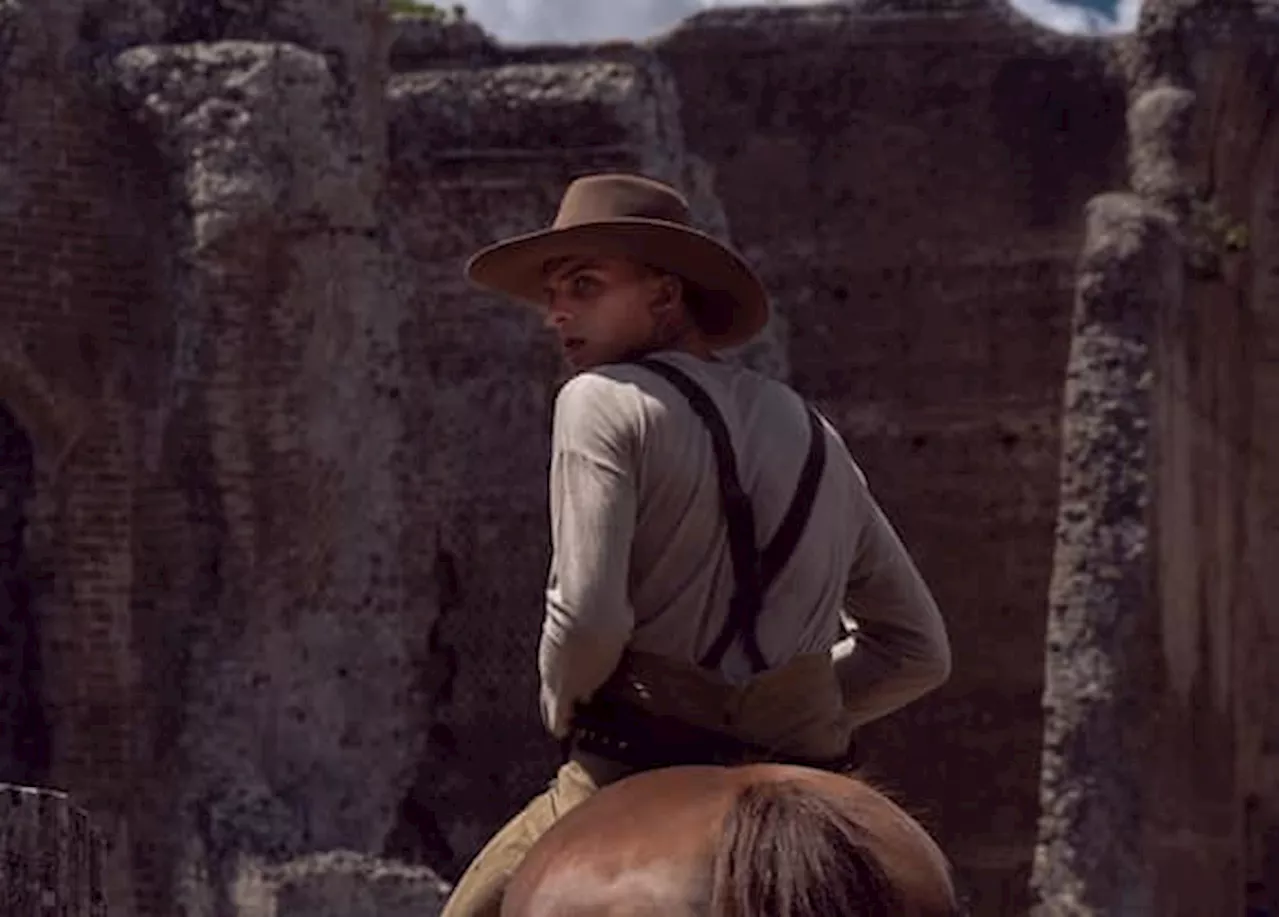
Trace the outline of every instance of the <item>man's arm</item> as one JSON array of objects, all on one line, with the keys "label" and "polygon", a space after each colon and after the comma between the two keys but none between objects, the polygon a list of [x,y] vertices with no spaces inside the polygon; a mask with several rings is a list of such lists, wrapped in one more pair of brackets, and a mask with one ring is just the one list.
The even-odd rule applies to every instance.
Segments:
[{"label": "man's arm", "polygon": [[856,626],[854,633],[834,646],[832,656],[846,706],[855,724],[862,725],[900,708],[943,684],[951,673],[951,653],[946,627],[937,604],[902,542],[867,487],[857,467],[855,510],[863,521],[851,577],[849,614]]},{"label": "man's arm", "polygon": [[614,671],[633,630],[634,618],[627,587],[636,513],[634,404],[619,401],[622,388],[607,377],[586,373],[569,380],[557,396],[554,415],[550,486],[552,557],[538,658],[541,681],[541,708],[545,725],[557,738],[567,735],[575,704],[586,700]]}]

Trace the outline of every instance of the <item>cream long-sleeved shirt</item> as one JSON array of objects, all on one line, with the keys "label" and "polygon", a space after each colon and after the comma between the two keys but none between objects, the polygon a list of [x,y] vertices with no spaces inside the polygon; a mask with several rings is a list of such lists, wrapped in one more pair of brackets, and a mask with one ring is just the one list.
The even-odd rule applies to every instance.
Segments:
[{"label": "cream long-sleeved shirt", "polygon": [[[621,363],[581,373],[562,386],[555,403],[550,481],[552,556],[539,654],[542,714],[550,732],[566,735],[575,704],[586,700],[611,675],[627,647],[694,664],[714,640],[725,619],[734,585],[713,450],[703,423],[682,394],[655,372]],[[824,420],[828,457],[811,516],[794,553],[766,595],[757,630],[760,647],[772,667],[803,653],[830,652],[852,721],[863,724],[903,706],[947,680],[950,669],[949,641],[938,607],[902,543],[867,488],[867,482],[836,431]],[[791,502],[808,447],[809,425],[803,402],[791,388],[733,364],[667,351],[656,356],[689,374],[713,398],[730,431],[742,485],[753,502],[760,546],[772,536]],[[752,674],[740,641],[734,641],[719,668],[729,682],[742,683]]]}]

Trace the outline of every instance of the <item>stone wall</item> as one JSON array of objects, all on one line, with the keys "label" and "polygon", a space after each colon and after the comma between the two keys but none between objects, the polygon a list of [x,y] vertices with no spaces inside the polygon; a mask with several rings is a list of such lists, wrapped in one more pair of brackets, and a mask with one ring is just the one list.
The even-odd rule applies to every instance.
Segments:
[{"label": "stone wall", "polygon": [[[191,18],[177,7],[6,4],[4,18],[0,260],[18,334],[3,336],[3,399],[32,443],[35,486],[23,556],[38,621],[44,714],[51,724],[52,762],[38,781],[68,789],[89,808],[107,837],[107,894],[114,914],[227,913],[238,869],[332,848],[379,849],[425,741],[426,716],[419,689],[435,604],[430,592],[405,592],[401,559],[434,549],[431,535],[403,529],[400,493],[412,479],[397,406],[404,387],[398,335],[410,295],[393,236],[380,212],[384,155],[385,18],[372,30],[296,7],[317,30],[288,32],[282,7],[262,21],[228,19],[201,44],[138,44],[185,37]],[[274,40],[283,36],[310,42],[318,51]]]},{"label": "stone wall", "polygon": [[151,495],[159,518],[187,518],[191,540],[153,537],[139,554],[166,575],[142,632],[152,637],[153,671],[167,671],[173,680],[152,713],[169,721],[153,735],[172,795],[148,812],[169,843],[159,880],[190,914],[226,914],[240,871],[333,848],[376,852],[391,827],[404,785],[426,743],[427,715],[421,687],[436,598],[430,590],[412,589],[405,568],[435,551],[433,531],[405,527],[406,513],[432,498],[416,489],[417,461],[404,436],[405,369],[399,335],[414,296],[393,229],[382,214],[383,134],[368,123],[381,109],[382,81],[348,77],[344,66],[293,44],[231,40],[201,44],[135,46],[113,59],[118,104],[162,158],[163,180],[176,201],[169,224],[179,371],[176,403],[158,433],[161,467],[176,473],[172,492]]},{"label": "stone wall", "polygon": [[865,5],[713,11],[688,21],[656,49],[680,85],[687,143],[710,163],[736,239],[760,270],[785,317],[791,382],[835,421],[936,594],[952,632],[955,668],[944,690],[864,731],[872,769],[919,808],[952,854],[975,914],[1017,913],[1023,906],[1034,836],[1045,599],[1053,540],[1062,377],[1083,204],[1092,193],[1124,181],[1124,84],[1103,43],[1073,40],[1038,30],[998,3],[966,3],[942,13],[928,5]]},{"label": "stone wall", "polygon": [[17,785],[38,785],[46,779],[50,756],[49,725],[43,703],[43,677],[39,642],[40,630],[32,599],[26,548],[30,504],[36,483],[31,438],[10,411],[0,404],[0,585],[0,780]]},{"label": "stone wall", "polygon": [[[448,63],[397,77],[390,84],[391,167],[387,193],[423,296],[403,329],[403,345],[412,370],[408,393],[410,442],[433,443],[421,456],[422,488],[441,496],[436,516],[416,519],[411,527],[434,527],[439,546],[421,570],[437,578],[442,613],[433,644],[433,751],[422,762],[390,849],[403,856],[416,846],[429,861],[459,869],[517,802],[543,786],[557,753],[537,719],[534,659],[548,555],[545,521],[550,408],[562,372],[550,338],[540,335],[537,316],[475,292],[463,280],[460,267],[470,253],[502,235],[533,230],[548,222],[566,183],[579,173],[604,170],[642,171],[697,190],[700,163],[684,155],[672,86],[651,57],[633,55],[614,60],[584,59],[455,68]],[[697,218],[723,234],[724,217],[713,197],[692,195]],[[768,335],[741,358],[768,369],[774,352]]]},{"label": "stone wall", "polygon": [[128,844],[130,804],[136,787],[137,691],[141,668],[131,640],[135,586],[133,505],[141,430],[140,406],[158,389],[150,354],[165,330],[158,277],[149,252],[149,236],[160,228],[144,179],[147,164],[113,116],[69,65],[77,46],[75,19],[59,7],[0,5],[0,298],[6,327],[0,337],[0,399],[28,447],[32,478],[22,512],[21,576],[8,585],[23,607],[6,608],[5,618],[19,611],[28,623],[21,675],[41,701],[32,739],[25,779],[74,791],[78,802],[88,807],[117,852]]},{"label": "stone wall", "polygon": [[[1167,526],[1193,543],[1182,547],[1199,556],[1200,599],[1192,612],[1180,578],[1188,573],[1175,549],[1161,558],[1161,617],[1170,622],[1165,647],[1172,689],[1168,699],[1185,713],[1192,681],[1192,621],[1210,622],[1212,645],[1197,648],[1216,684],[1208,705],[1231,724],[1235,760],[1224,782],[1234,785],[1232,839],[1244,832],[1243,878],[1264,888],[1256,895],[1277,912],[1277,784],[1276,703],[1277,583],[1271,561],[1277,554],[1277,301],[1277,76],[1276,7],[1239,5],[1231,18],[1210,15],[1208,6],[1176,16],[1153,17],[1151,29],[1178,34],[1184,46],[1199,52],[1207,22],[1214,22],[1220,33],[1198,73],[1174,72],[1195,95],[1195,115],[1178,158],[1184,165],[1184,215],[1192,240],[1189,290],[1183,313],[1167,312],[1165,342],[1174,341],[1165,383],[1165,409],[1182,418],[1169,424],[1162,449],[1173,471],[1168,482],[1172,518],[1177,520],[1188,496],[1204,501],[1194,513],[1196,524]],[[1192,447],[1192,473],[1175,462],[1186,444]],[[1171,431],[1182,424],[1196,428],[1190,444]]]},{"label": "stone wall", "polygon": [[108,917],[103,891],[102,840],[88,813],[71,802],[65,793],[15,786],[0,782],[0,906],[7,917],[47,917],[54,914],[70,917]]},{"label": "stone wall", "polygon": [[[21,660],[23,686],[39,685],[39,711],[19,710],[51,752],[45,764],[0,743],[0,761],[75,794],[103,828],[112,917],[303,912],[328,895],[358,908],[426,908],[440,888],[427,867],[452,877],[492,830],[545,780],[557,752],[536,721],[534,651],[547,553],[545,475],[549,407],[561,372],[532,315],[464,287],[460,262],[480,244],[548,222],[566,181],[588,170],[636,169],[683,185],[701,222],[745,251],[777,295],[778,321],[737,359],[793,382],[838,424],[936,591],[952,628],[957,668],[946,689],[866,732],[872,768],[940,833],[976,914],[1023,913],[1035,830],[1045,601],[1051,574],[1073,286],[1087,200],[1126,183],[1125,78],[1123,44],[1066,38],[1037,29],[996,0],[870,2],[803,9],[711,11],[646,46],[501,48],[471,26],[391,25],[373,2],[7,2],[0,10],[0,303],[18,334],[0,336],[0,388],[10,440],[27,451],[3,462],[4,493],[20,494],[23,541],[0,572],[30,598],[2,609],[0,652]],[[1197,146],[1225,212],[1243,216],[1258,153],[1248,139],[1266,114],[1223,101],[1239,145]],[[1208,376],[1184,326],[1160,339],[1205,409],[1173,424],[1156,455],[1181,456],[1180,437],[1240,429]],[[1274,678],[1244,647],[1274,637],[1274,581],[1211,570],[1205,582],[1254,582],[1228,636],[1239,679]],[[1233,255],[1201,283],[1207,316],[1248,282],[1274,298],[1274,264]],[[1230,487],[1216,498],[1224,547],[1274,521],[1274,491],[1242,504]],[[1197,92],[1232,100],[1253,70],[1189,46]],[[1274,779],[1261,756],[1233,756],[1234,787],[1273,813]],[[1236,447],[1194,459],[1251,487],[1261,466]],[[1226,380],[1222,392],[1273,392],[1274,362],[1239,351],[1262,381]],[[1258,347],[1257,310],[1237,309],[1224,347]],[[1254,720],[1253,693],[1230,687],[1232,717]],[[12,649],[29,621],[39,621],[38,654]],[[1240,730],[1235,741],[1274,749],[1274,732]],[[1172,849],[1151,853],[1166,868],[1182,868]],[[1276,216],[1258,203],[1259,239]],[[1160,480],[1200,480],[1199,465]]]},{"label": "stone wall", "polygon": [[[1158,883],[1157,913],[1194,915],[1214,906],[1234,913],[1246,886],[1260,884],[1252,902],[1277,911],[1276,607],[1277,507],[1277,273],[1276,22],[1274,4],[1268,21],[1242,17],[1204,54],[1209,60],[1199,73],[1177,74],[1176,91],[1190,91],[1191,112],[1166,109],[1164,131],[1182,186],[1163,202],[1179,213],[1187,243],[1183,297],[1164,301],[1158,315],[1154,465],[1155,595],[1160,634],[1159,755],[1182,766],[1162,770],[1150,784],[1150,837]],[[1151,22],[1148,27],[1192,32],[1197,16],[1179,23]],[[1154,199],[1167,189],[1146,188]]]},{"label": "stone wall", "polygon": [[1224,10],[1205,4],[1149,4],[1132,51],[1131,192],[1094,200],[1081,269],[1067,384],[1062,496],[1049,622],[1042,815],[1035,881],[1042,914],[1243,913],[1246,903],[1273,913],[1276,906],[1276,581],[1276,274],[1275,11]]},{"label": "stone wall", "polygon": [[373,856],[344,851],[306,856],[294,860],[244,869],[236,879],[231,896],[238,917],[428,917],[438,914],[451,889],[429,869],[386,861]]}]

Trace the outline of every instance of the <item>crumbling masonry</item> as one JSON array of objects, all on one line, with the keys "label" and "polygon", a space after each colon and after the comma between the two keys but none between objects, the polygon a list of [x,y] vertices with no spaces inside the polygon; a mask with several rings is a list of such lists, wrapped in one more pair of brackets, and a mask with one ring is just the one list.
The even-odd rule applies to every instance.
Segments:
[{"label": "crumbling masonry", "polygon": [[[872,768],[939,833],[975,915],[1241,914],[1247,883],[1275,908],[1276,810],[1276,5],[1268,0],[1148,0],[1137,35],[1103,41],[1047,33],[996,0],[872,0],[832,6],[711,10],[647,45],[502,48],[471,24],[391,19],[370,0],[0,0],[0,781],[61,790],[86,809],[103,839],[102,879],[111,917],[425,914],[481,840],[546,778],[556,752],[537,724],[532,658],[546,558],[545,479],[548,409],[561,369],[531,316],[463,286],[460,261],[477,245],[546,223],[568,179],[598,169],[635,169],[682,184],[702,220],[745,252],[775,294],[779,320],[740,359],[790,380],[839,426],[937,592],[952,629],[957,670],[944,690],[865,732]],[[63,804],[21,795],[23,823]]]}]

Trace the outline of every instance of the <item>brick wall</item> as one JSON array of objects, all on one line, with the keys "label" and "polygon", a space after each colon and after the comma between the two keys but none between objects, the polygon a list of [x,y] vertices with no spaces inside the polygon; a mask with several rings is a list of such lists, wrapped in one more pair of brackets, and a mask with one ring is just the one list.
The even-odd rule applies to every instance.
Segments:
[{"label": "brick wall", "polygon": [[[132,534],[138,414],[134,394],[148,383],[146,359],[155,328],[145,321],[155,300],[142,226],[147,214],[130,194],[145,163],[134,158],[119,124],[50,59],[15,55],[3,77],[6,83],[0,109],[0,142],[9,167],[0,197],[0,265],[4,265],[3,309],[20,345],[3,351],[2,398],[32,435],[36,476],[24,553],[40,627],[43,708],[51,727],[52,760],[44,781],[73,794],[100,822],[109,843],[109,882],[127,876],[127,815],[135,793],[134,707],[139,674],[131,642]],[[127,906],[128,882],[107,889]]]},{"label": "brick wall", "polygon": [[[415,269],[417,299],[400,338],[411,371],[405,399],[411,475],[404,483],[415,544],[435,545],[410,571],[410,591],[431,590],[441,605],[427,668],[431,736],[388,848],[400,856],[423,858],[446,873],[460,870],[493,830],[546,782],[557,752],[537,717],[535,652],[548,554],[546,487],[551,402],[561,373],[558,357],[534,315],[469,287],[461,273],[467,255],[503,235],[535,229],[550,222],[566,182],[589,171],[646,168],[655,136],[643,124],[671,122],[670,100],[653,95],[642,67],[622,62],[572,61],[559,65],[467,70],[430,70],[394,79],[390,88],[392,222]],[[680,148],[663,151],[680,167]]]}]

